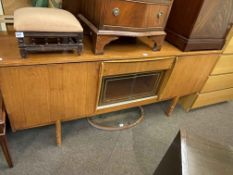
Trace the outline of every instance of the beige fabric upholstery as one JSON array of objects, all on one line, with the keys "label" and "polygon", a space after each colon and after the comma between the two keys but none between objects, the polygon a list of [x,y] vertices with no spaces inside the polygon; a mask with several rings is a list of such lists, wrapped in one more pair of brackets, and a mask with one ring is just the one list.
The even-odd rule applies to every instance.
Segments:
[{"label": "beige fabric upholstery", "polygon": [[14,14],[14,27],[16,31],[20,31],[24,32],[26,31],[45,32],[80,32],[84,31],[78,20],[69,12],[61,9],[45,8],[29,7],[25,7],[27,8],[22,8],[15,11]]}]

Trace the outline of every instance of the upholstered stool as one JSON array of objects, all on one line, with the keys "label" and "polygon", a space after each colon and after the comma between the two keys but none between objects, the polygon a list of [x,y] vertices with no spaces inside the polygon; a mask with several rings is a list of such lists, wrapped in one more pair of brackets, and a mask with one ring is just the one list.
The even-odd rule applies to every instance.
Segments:
[{"label": "upholstered stool", "polygon": [[83,29],[78,20],[69,12],[61,9],[45,8],[29,7],[19,9],[14,12],[14,28],[16,31],[16,36],[18,40],[21,55],[23,58],[27,57],[27,52],[43,52],[64,51],[77,50],[78,54],[80,54],[83,48]]},{"label": "upholstered stool", "polygon": [[9,167],[12,168],[13,166],[13,164],[10,154],[7,142],[6,133],[6,114],[4,105],[2,99],[1,95],[0,97],[0,143],[2,150],[3,153],[7,162]]}]

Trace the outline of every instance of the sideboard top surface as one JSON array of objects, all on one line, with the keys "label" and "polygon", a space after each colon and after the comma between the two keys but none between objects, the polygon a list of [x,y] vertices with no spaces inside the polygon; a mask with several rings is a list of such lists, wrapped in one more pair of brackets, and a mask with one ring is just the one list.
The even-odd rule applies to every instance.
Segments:
[{"label": "sideboard top surface", "polygon": [[84,42],[84,52],[79,56],[75,53],[46,53],[48,54],[43,53],[29,54],[27,59],[22,59],[19,53],[18,44],[15,37],[13,33],[8,33],[0,32],[0,44],[1,42],[0,51],[0,67],[16,66],[37,65],[49,64],[70,63],[80,62],[101,61],[121,60],[126,59],[141,59],[145,58],[146,59],[150,58],[155,59],[162,59],[167,57],[176,56],[195,55],[202,54],[221,53],[221,50],[204,51],[188,52],[183,52],[167,42],[164,42],[161,51],[155,52],[151,50],[152,49],[140,41],[137,41],[137,43],[119,42],[110,44],[106,47],[104,55],[94,55],[91,49],[91,44],[89,40],[89,37],[85,37]]}]

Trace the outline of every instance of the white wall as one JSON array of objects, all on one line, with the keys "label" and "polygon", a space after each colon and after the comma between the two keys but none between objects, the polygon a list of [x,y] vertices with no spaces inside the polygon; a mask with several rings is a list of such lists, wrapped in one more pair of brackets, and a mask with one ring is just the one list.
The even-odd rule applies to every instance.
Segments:
[{"label": "white wall", "polygon": [[[0,23],[0,31],[6,31],[6,25],[2,23]],[[0,15],[4,15],[3,14],[2,1],[0,0]]]}]

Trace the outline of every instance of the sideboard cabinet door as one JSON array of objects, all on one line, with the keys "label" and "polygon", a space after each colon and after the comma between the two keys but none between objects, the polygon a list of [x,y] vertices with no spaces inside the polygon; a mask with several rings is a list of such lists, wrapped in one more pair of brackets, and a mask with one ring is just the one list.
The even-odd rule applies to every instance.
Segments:
[{"label": "sideboard cabinet door", "polygon": [[187,56],[182,56],[177,58],[175,65],[173,69],[170,73],[166,75],[168,80],[164,84],[161,89],[160,94],[160,99],[167,99],[172,98],[178,96],[183,96],[197,92],[201,89],[208,77],[208,76],[216,63],[218,59],[219,55],[217,54],[211,54],[207,55],[203,55]]},{"label": "sideboard cabinet door", "polygon": [[60,64],[40,65],[28,66],[14,67],[0,68],[0,79],[1,89],[11,125],[13,130],[20,130],[53,123],[57,120],[69,120],[77,118],[85,117],[85,115],[91,114],[95,111],[97,91],[98,79],[99,63],[80,63]]}]

